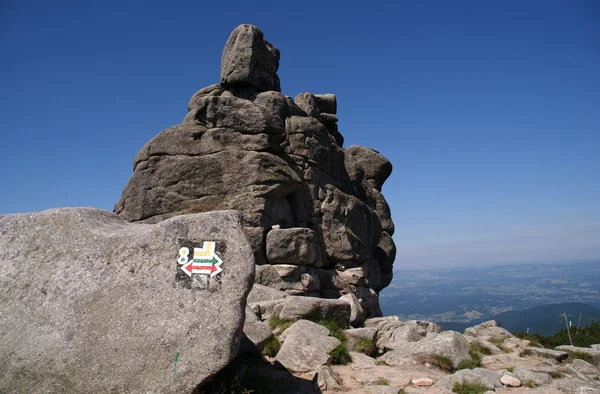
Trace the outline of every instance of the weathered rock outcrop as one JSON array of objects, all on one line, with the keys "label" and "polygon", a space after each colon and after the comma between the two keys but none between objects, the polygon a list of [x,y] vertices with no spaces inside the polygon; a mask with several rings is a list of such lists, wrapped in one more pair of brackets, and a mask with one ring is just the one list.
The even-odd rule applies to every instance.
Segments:
[{"label": "weathered rock outcrop", "polygon": [[366,317],[381,316],[377,294],[390,283],[396,250],[392,237],[394,230],[389,207],[381,193],[382,186],[392,171],[392,164],[375,150],[359,146],[343,147],[343,138],[337,127],[337,101],[335,95],[304,93],[292,98],[281,94],[278,75],[279,50],[265,40],[260,29],[250,25],[241,25],[232,32],[223,52],[220,84],[206,87],[194,94],[188,105],[188,112],[182,123],[165,130],[149,141],[135,157],[133,174],[114,210],[120,216],[131,222],[155,223],[177,215],[226,209],[236,209],[242,211],[244,231],[253,248],[257,264],[274,266],[274,272],[261,271],[256,282],[295,295],[337,299],[346,294],[356,295],[344,298],[353,304],[353,325],[359,325]]},{"label": "weathered rock outcrop", "polygon": [[[273,366],[274,371],[258,379],[252,365],[239,369],[251,379],[262,383],[250,389],[262,392],[263,381],[275,382],[279,373],[286,371],[288,379],[281,379],[272,390],[279,393],[395,393],[450,394],[454,392],[519,393],[525,392],[552,393],[595,393],[599,391],[598,375],[600,368],[580,359],[585,353],[571,353],[567,362],[532,354],[529,340],[519,340],[511,335],[501,339],[506,333],[491,321],[468,330],[469,336],[450,331],[444,333],[437,324],[415,320],[403,321],[398,316],[366,319],[365,327],[344,330],[344,334],[329,322],[327,328],[312,321],[301,320],[288,326],[291,322],[277,326],[273,331],[278,344],[284,342],[276,354],[271,354],[259,364]],[[504,350],[498,355],[488,355],[479,341],[493,341]],[[294,378],[300,378],[313,384],[299,389],[290,385]],[[386,346],[378,352],[374,344],[385,337],[391,348]],[[260,286],[258,295],[269,300],[273,293]],[[344,358],[344,347],[349,351]],[[404,335],[409,330],[410,336]]]},{"label": "weathered rock outcrop", "polygon": [[[254,269],[252,250],[244,237],[239,213],[231,211],[196,214],[175,217],[157,224],[132,224],[112,213],[93,208],[66,208],[35,213],[0,216],[0,347],[2,355],[0,359],[0,392],[46,393],[51,392],[152,392],[173,393],[190,392],[228,364],[237,353],[242,333],[246,297],[251,288]],[[185,248],[193,250],[194,245],[202,248],[214,275],[185,274]]]},{"label": "weathered rock outcrop", "polygon": [[400,365],[412,362],[415,357],[435,355],[440,355],[446,357],[451,360],[454,367],[457,367],[461,362],[473,360],[469,354],[469,345],[466,339],[459,333],[452,331],[447,331],[436,335],[427,337],[415,342],[409,341],[403,343],[403,346],[399,346],[388,352],[382,357],[384,361],[391,365]]},{"label": "weathered rock outcrop", "polygon": [[595,349],[591,348],[580,347],[567,345],[560,346],[556,346],[555,350],[560,351],[572,352],[585,354],[592,358],[594,365],[600,367],[600,350]]}]

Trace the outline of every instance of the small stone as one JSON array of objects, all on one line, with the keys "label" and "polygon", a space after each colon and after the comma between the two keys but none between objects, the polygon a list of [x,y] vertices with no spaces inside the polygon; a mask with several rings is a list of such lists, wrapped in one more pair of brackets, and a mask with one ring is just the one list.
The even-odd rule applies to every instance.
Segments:
[{"label": "small stone", "polygon": [[503,375],[501,378],[501,383],[509,387],[520,387],[521,385],[521,381],[518,379],[509,375]]},{"label": "small stone", "polygon": [[425,386],[432,386],[434,382],[432,379],[428,378],[417,378],[412,380],[412,384],[416,386],[422,387]]}]

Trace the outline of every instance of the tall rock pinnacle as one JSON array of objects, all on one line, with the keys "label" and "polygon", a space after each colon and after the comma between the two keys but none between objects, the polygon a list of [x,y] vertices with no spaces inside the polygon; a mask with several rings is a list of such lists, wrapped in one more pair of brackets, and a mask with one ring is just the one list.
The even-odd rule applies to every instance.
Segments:
[{"label": "tall rock pinnacle", "polygon": [[146,144],[135,157],[133,174],[115,207],[115,212],[129,221],[154,223],[181,214],[229,209],[241,210],[245,234],[252,245],[257,266],[256,282],[296,295],[338,299],[343,296],[359,307],[354,324],[367,317],[380,315],[378,292],[390,283],[396,250],[392,237],[394,227],[388,205],[380,190],[392,169],[391,163],[375,150],[359,146],[343,147],[343,137],[337,127],[337,100],[335,95],[303,93],[293,98],[281,94],[278,75],[279,51],[264,39],[261,31],[252,25],[241,25],[232,32],[223,52],[220,84],[208,86],[195,93],[188,105],[188,112],[182,123],[162,131]]}]

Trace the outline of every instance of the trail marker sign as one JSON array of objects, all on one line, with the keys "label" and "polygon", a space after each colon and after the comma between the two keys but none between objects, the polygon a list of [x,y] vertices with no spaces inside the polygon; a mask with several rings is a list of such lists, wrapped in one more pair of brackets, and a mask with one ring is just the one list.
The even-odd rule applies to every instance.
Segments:
[{"label": "trail marker sign", "polygon": [[191,261],[190,258],[190,249],[187,247],[180,248],[178,262],[181,265],[180,268],[184,273],[190,277],[194,274],[206,275],[212,278],[221,273],[223,261],[221,259],[215,252],[215,241],[205,241],[202,248],[193,247],[193,253]]}]

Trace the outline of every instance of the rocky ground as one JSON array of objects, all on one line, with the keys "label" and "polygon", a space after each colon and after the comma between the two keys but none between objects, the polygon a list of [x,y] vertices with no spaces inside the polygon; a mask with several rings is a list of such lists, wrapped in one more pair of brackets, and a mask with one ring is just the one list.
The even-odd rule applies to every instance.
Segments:
[{"label": "rocky ground", "polygon": [[[299,320],[284,330],[275,329],[277,341],[281,343],[281,349],[272,357],[256,358],[248,365],[254,379],[247,389],[256,392],[299,393],[367,393],[376,394],[421,393],[425,394],[450,393],[600,393],[600,349],[563,346],[556,349],[544,349],[514,336],[492,321],[467,329],[463,335],[453,331],[444,331],[436,324],[420,321],[401,321],[396,317],[367,319],[364,327],[344,330],[345,338],[344,344],[350,351],[351,361],[344,365],[331,364],[337,355],[331,351],[342,343],[332,336],[327,328],[307,320]],[[375,347],[365,346],[370,341]]]}]

